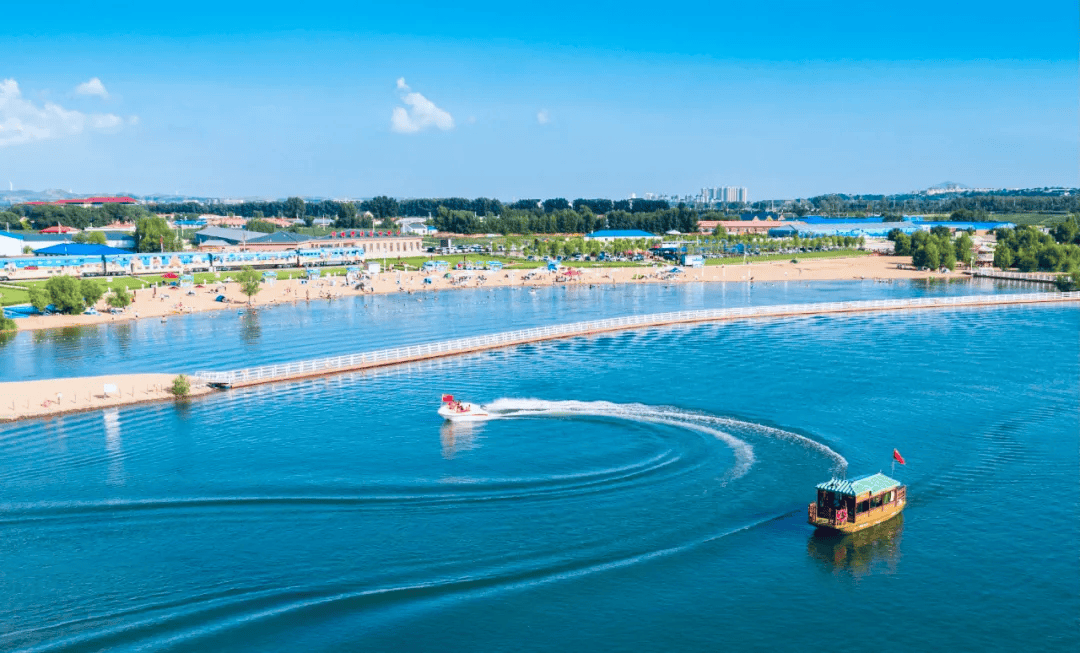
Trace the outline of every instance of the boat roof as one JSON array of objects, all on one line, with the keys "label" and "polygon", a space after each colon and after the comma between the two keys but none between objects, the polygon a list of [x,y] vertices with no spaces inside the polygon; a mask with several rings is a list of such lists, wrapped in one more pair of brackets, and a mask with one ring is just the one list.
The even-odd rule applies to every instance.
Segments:
[{"label": "boat roof", "polygon": [[876,494],[901,485],[900,482],[879,472],[849,480],[834,478],[827,482],[817,485],[817,489],[830,491],[845,495],[857,496],[868,492]]}]

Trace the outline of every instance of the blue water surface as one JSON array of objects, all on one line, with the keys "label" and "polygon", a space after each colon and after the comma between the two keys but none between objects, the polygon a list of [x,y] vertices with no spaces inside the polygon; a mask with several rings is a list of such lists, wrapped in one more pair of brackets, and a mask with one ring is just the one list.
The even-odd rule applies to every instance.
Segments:
[{"label": "blue water surface", "polygon": [[[644,329],[541,343],[401,367],[230,391],[186,403],[143,405],[0,426],[0,650],[479,651],[837,650],[914,651],[1064,651],[1080,644],[1078,456],[1080,382],[1080,308],[1060,305],[841,315]],[[818,481],[881,470],[907,483],[909,503],[902,517],[852,537],[817,534],[804,520]],[[473,425],[445,424],[433,412],[443,391],[486,404],[499,419]],[[425,334],[429,307],[383,304],[382,330]],[[466,319],[502,328],[528,301],[510,307],[480,292]],[[646,305],[697,307],[693,287],[677,287],[668,301],[659,287],[640,300]],[[544,298],[578,319],[596,312],[557,294]],[[777,289],[783,301],[816,300],[828,291]],[[874,285],[854,284],[836,295],[877,291]],[[908,465],[891,471],[892,448],[900,450]],[[316,309],[306,330],[319,333]]]},{"label": "blue water surface", "polygon": [[19,333],[14,338],[0,339],[0,381],[144,372],[190,373],[201,370],[222,370],[356,353],[375,349],[561,323],[667,311],[795,303],[1012,292],[1034,292],[1052,289],[1047,285],[960,279],[952,281],[865,281],[746,283],[637,284],[616,286],[563,286],[540,288],[534,295],[521,288],[475,289],[359,297],[283,304],[256,311],[222,311],[171,317],[165,322],[155,319]]}]

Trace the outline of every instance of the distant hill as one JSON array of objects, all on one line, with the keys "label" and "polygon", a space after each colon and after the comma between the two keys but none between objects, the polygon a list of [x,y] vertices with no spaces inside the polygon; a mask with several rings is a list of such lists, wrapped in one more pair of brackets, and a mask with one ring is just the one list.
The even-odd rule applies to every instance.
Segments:
[{"label": "distant hill", "polygon": [[968,189],[971,187],[955,182],[946,181],[929,187],[929,190],[963,190]]}]

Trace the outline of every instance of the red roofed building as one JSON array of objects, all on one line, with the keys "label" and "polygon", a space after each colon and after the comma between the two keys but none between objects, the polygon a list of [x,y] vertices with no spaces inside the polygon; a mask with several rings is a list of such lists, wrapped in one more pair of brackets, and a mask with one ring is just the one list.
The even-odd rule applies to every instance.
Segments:
[{"label": "red roofed building", "polygon": [[90,206],[106,204],[137,204],[136,200],[130,197],[122,196],[124,197],[95,197],[57,200],[54,204],[61,205],[77,205]]},{"label": "red roofed building", "polygon": [[47,234],[54,234],[75,233],[80,231],[79,229],[68,226],[57,225],[43,229],[38,233]]}]

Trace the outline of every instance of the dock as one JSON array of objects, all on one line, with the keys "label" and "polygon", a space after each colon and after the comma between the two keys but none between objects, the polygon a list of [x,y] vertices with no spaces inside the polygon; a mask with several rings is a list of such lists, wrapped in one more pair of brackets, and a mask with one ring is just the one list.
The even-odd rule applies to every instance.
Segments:
[{"label": "dock", "polygon": [[976,270],[964,272],[975,278],[986,278],[1037,283],[1046,283],[1055,284],[1060,276],[1056,273],[1016,272],[1005,271],[976,269]]},{"label": "dock", "polygon": [[584,336],[617,331],[674,325],[756,319],[772,319],[837,314],[907,310],[960,309],[992,306],[1057,304],[1080,301],[1080,292],[1037,293],[943,297],[796,304],[670,312],[639,315],[534,328],[317,359],[227,371],[200,371],[191,375],[193,382],[233,388],[329,375],[448,357],[550,340]]}]

